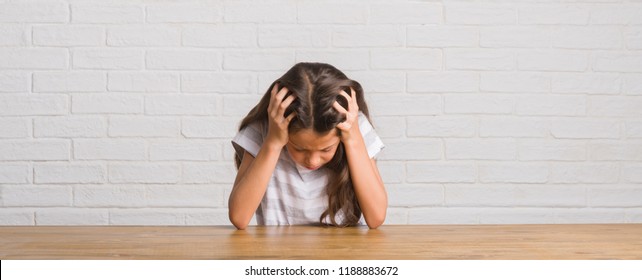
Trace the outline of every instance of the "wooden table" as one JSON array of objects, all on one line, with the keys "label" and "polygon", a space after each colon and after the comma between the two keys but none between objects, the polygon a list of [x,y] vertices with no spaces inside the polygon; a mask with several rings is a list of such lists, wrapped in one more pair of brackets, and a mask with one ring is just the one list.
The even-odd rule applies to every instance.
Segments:
[{"label": "wooden table", "polygon": [[305,226],[281,227],[249,227],[245,230],[237,230],[230,226],[184,227],[0,227],[0,259],[239,259],[476,259],[642,259],[642,224],[593,225],[386,225],[374,230],[363,228],[332,228]]}]

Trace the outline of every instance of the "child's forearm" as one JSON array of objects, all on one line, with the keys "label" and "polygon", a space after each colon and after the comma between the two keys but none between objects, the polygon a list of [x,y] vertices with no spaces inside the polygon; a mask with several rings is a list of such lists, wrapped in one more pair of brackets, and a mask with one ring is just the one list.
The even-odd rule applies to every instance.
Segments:
[{"label": "child's forearm", "polygon": [[369,157],[363,138],[359,135],[361,137],[353,137],[353,140],[344,143],[345,148],[352,181],[356,195],[366,222],[370,228],[376,228],[382,224],[385,219],[387,207],[387,196],[384,185],[374,160]]},{"label": "child's forearm", "polygon": [[[282,147],[280,148],[264,143],[255,159],[246,152],[234,184],[233,189],[230,195],[228,206],[230,220],[238,229],[244,229],[249,223],[260,203],[265,193],[269,181],[275,169]],[[249,156],[249,159],[244,158]],[[247,160],[251,162],[244,162]]]}]

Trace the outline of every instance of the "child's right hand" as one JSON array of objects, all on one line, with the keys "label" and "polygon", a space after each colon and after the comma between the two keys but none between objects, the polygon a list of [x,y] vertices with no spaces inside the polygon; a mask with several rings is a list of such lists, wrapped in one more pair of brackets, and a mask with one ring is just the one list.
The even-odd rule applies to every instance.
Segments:
[{"label": "child's right hand", "polygon": [[293,95],[284,98],[288,91],[289,90],[285,87],[278,91],[278,84],[275,84],[271,91],[271,96],[268,108],[268,120],[269,118],[268,134],[266,139],[266,143],[274,148],[281,149],[288,143],[288,126],[292,119],[296,116],[296,112],[293,112],[286,117],[284,115],[286,110],[290,104],[297,98]]}]

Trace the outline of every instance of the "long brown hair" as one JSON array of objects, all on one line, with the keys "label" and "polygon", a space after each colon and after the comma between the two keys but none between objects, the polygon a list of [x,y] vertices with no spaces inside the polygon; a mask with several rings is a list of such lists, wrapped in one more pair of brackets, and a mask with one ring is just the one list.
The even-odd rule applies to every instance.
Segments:
[{"label": "long brown hair", "polygon": [[[272,83],[260,101],[248,114],[242,121],[239,128],[241,130],[252,123],[258,122],[266,126],[268,125],[268,108],[271,90],[277,83],[280,88],[285,87],[289,90],[288,95],[293,94],[298,98],[286,109],[285,116],[289,115],[292,111],[296,111],[296,116],[290,123],[288,130],[290,134],[294,133],[302,129],[311,129],[319,135],[324,135],[335,129],[340,136],[340,130],[335,126],[345,120],[345,116],[333,108],[334,101],[338,101],[340,105],[347,109],[347,100],[340,93],[341,89],[350,94],[350,89],[355,91],[359,109],[369,120],[369,113],[365,100],[362,86],[357,82],[348,78],[345,74],[333,66],[325,63],[297,63],[281,77]],[[319,220],[322,225],[328,216],[331,224],[335,226],[352,226],[357,224],[362,214],[352,183],[349,170],[344,145],[340,143],[333,158],[324,166],[331,172],[326,190],[328,197],[328,207],[321,215]],[[235,159],[237,169],[240,165],[241,156],[236,152]],[[341,222],[337,223],[337,215],[341,216]]]}]

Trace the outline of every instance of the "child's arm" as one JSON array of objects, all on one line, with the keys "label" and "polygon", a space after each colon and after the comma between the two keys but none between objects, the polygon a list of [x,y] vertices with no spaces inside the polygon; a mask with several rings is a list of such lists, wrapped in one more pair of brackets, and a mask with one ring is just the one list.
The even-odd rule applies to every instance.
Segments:
[{"label": "child's arm", "polygon": [[378,227],[384,222],[388,205],[386,192],[384,186],[374,159],[370,159],[363,137],[359,129],[358,120],[358,114],[359,110],[356,100],[356,93],[351,88],[352,96],[344,92],[340,92],[348,101],[348,111],[337,102],[333,105],[338,111],[346,114],[346,121],[336,126],[341,130],[341,139],[345,148],[352,181],[356,195],[366,222],[369,227],[373,229]]},{"label": "child's arm", "polygon": [[271,92],[270,104],[268,108],[269,122],[268,133],[256,157],[255,158],[245,150],[230,196],[228,206],[230,220],[234,226],[240,229],[246,228],[266,191],[268,183],[275,169],[280,154],[288,139],[288,133],[287,128],[290,121],[294,118],[295,113],[290,114],[288,117],[284,117],[285,110],[294,100],[294,94],[284,99],[284,97],[288,91],[286,87],[277,92],[278,87],[275,85]]}]

